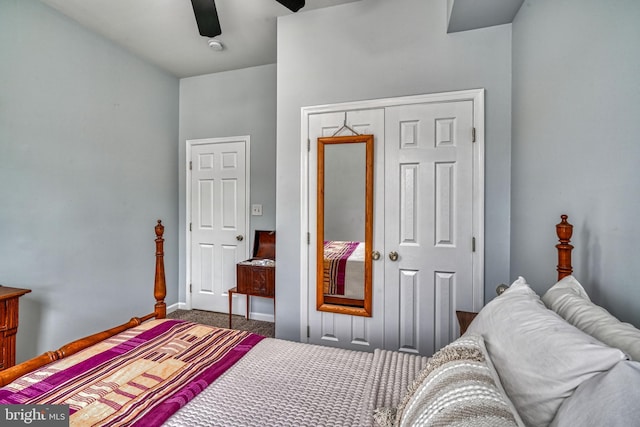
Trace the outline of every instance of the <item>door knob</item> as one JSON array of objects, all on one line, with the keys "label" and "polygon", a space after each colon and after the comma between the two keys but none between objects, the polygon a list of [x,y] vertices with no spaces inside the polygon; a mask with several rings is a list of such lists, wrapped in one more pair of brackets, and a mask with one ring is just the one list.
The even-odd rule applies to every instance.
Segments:
[{"label": "door knob", "polygon": [[398,253],[394,251],[393,251],[389,253],[389,259],[392,261],[397,261],[399,256],[398,257]]},{"label": "door knob", "polygon": [[375,260],[379,260],[381,255],[379,251],[373,251],[372,255],[372,259]]},{"label": "door knob", "polygon": [[243,240],[243,235],[237,235],[236,238],[236,240],[241,241]]}]

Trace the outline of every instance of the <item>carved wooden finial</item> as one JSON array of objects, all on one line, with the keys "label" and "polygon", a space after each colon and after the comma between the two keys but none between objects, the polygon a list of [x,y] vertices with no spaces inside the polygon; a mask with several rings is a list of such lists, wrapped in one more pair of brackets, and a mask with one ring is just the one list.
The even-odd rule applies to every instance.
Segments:
[{"label": "carved wooden finial", "polygon": [[567,222],[568,216],[564,214],[561,217],[561,222],[556,225],[556,233],[560,243],[556,245],[558,253],[558,263],[557,267],[558,275],[558,280],[559,280],[566,276],[571,275],[573,271],[572,267],[571,254],[573,247],[570,243],[570,240],[572,236],[573,229],[573,225]]},{"label": "carved wooden finial", "polygon": [[155,227],[155,232],[156,236],[161,238],[163,236],[164,230],[164,225],[163,227],[162,222],[159,218],[157,221],[157,225]]}]

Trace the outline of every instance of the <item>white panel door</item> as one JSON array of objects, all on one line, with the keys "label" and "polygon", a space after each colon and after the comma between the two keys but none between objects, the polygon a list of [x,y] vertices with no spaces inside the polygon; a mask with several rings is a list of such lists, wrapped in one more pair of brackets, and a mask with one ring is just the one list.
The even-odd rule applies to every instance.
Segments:
[{"label": "white panel door", "polygon": [[236,282],[236,263],[247,258],[247,195],[246,162],[247,139],[232,138],[228,139],[205,140],[191,146],[190,163],[190,211],[191,232],[190,239],[191,305],[193,309],[197,309],[221,312],[228,312],[228,289],[233,288]]},{"label": "white panel door", "polygon": [[[316,291],[315,268],[310,269],[310,276],[308,292],[308,342],[317,344],[359,350],[372,351],[383,346],[384,298],[384,263],[380,260],[373,262],[373,296],[372,317],[364,317],[316,311]],[[374,134],[374,161],[375,165],[374,176],[374,239],[373,246],[374,250],[383,251],[382,245],[384,219],[384,162],[382,158],[384,147],[384,109],[372,109],[346,112],[316,114],[309,116],[309,139],[310,143],[309,160],[309,172],[313,177],[317,177],[317,137],[331,137],[346,124],[360,134]],[[310,179],[309,194],[313,195],[309,200],[309,220],[310,230],[316,230],[316,211],[317,179]],[[314,268],[316,257],[316,233],[312,231],[309,246],[309,258]],[[334,136],[342,136],[351,134],[347,128]]]},{"label": "white panel door", "polygon": [[472,250],[473,228],[473,103],[469,100],[452,102],[439,102],[389,107],[385,109],[385,276],[385,348],[430,355],[457,337],[458,329],[455,313],[456,307],[473,306],[473,254]]}]

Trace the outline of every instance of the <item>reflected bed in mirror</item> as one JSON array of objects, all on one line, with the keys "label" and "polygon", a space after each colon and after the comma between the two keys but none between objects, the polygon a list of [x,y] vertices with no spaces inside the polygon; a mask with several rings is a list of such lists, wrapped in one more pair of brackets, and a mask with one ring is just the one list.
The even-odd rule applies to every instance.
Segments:
[{"label": "reflected bed in mirror", "polygon": [[326,302],[331,302],[332,298],[338,297],[342,299],[333,299],[334,303],[346,304],[359,307],[364,307],[364,265],[365,243],[356,241],[324,241],[324,255],[323,266],[324,270],[323,279],[323,291]]},{"label": "reflected bed in mirror", "polygon": [[372,296],[372,266],[371,261],[373,229],[373,135],[347,136],[318,138],[318,162],[317,263],[317,310],[362,316],[371,316]]}]

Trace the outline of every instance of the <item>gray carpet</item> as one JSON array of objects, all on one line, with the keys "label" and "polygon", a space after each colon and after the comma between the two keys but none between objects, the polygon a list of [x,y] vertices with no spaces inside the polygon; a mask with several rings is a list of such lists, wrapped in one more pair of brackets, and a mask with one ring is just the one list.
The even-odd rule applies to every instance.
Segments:
[{"label": "gray carpet", "polygon": [[[199,310],[178,310],[167,314],[167,318],[178,319],[185,320],[208,325],[223,328],[229,328],[228,314],[222,313]],[[275,337],[275,324],[270,322],[251,320],[247,320],[244,316],[238,315],[233,315],[232,324],[233,329],[250,331],[266,337]]]}]

